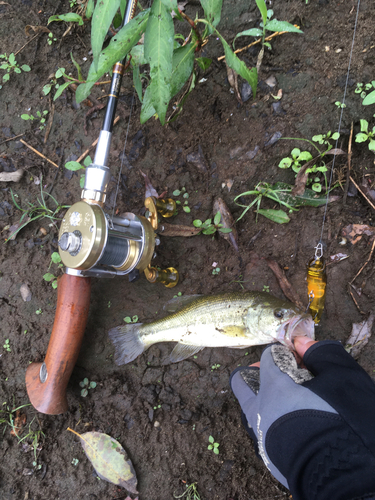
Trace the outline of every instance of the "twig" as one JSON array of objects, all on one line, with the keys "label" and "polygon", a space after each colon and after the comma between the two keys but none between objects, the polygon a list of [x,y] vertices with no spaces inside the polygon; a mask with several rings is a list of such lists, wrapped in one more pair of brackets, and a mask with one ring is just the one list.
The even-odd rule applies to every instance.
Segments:
[{"label": "twig", "polygon": [[[259,39],[244,47],[240,49],[235,50],[234,53],[236,54],[241,52],[257,44],[262,42],[262,38]],[[269,41],[270,40],[276,36],[283,34],[288,33],[288,31],[282,31],[280,32],[276,32],[269,36],[265,38],[265,41]],[[218,61],[225,59],[225,55],[218,57]]]},{"label": "twig", "polygon": [[182,11],[183,10],[178,9],[179,13],[190,25],[196,34],[196,35],[198,39],[198,43],[196,49],[196,51],[200,49],[203,43],[203,41],[201,37],[201,35],[196,25],[193,20]]},{"label": "twig", "polygon": [[365,314],[360,308],[355,298],[354,297],[354,296],[350,287],[351,286],[348,286],[348,290],[358,310],[361,314]]},{"label": "twig", "polygon": [[[96,139],[88,149],[83,153],[82,154],[76,161],[79,163],[86,157],[92,147],[96,146],[98,142],[98,139]],[[113,124],[114,126],[119,121],[120,117],[121,116],[117,116],[114,121]]]},{"label": "twig", "polygon": [[40,32],[35,35],[20,48],[15,54],[14,52],[14,56],[15,56],[21,52],[24,48],[40,34]]},{"label": "twig", "polygon": [[354,180],[350,175],[350,179],[358,190],[363,196],[373,209],[375,210],[375,206],[374,205],[365,194]]},{"label": "twig", "polygon": [[58,165],[51,160],[49,159],[44,155],[38,151],[21,139],[20,142],[23,144],[35,153],[51,164],[55,167],[58,168]]},{"label": "twig", "polygon": [[23,136],[25,134],[19,134],[19,135],[9,138],[1,142],[0,141],[0,145],[1,145],[9,141],[11,141],[18,138]]},{"label": "twig", "polygon": [[346,176],[346,181],[343,199],[343,205],[347,204],[346,203],[349,186],[350,180],[351,163],[352,147],[353,127],[353,121],[351,124],[351,128],[349,140],[348,151],[348,162]]},{"label": "twig", "polygon": [[350,285],[351,285],[363,270],[367,265],[370,261],[375,248],[375,240],[374,238],[373,243],[371,249],[370,254],[368,258],[364,264],[352,280],[351,279]]}]

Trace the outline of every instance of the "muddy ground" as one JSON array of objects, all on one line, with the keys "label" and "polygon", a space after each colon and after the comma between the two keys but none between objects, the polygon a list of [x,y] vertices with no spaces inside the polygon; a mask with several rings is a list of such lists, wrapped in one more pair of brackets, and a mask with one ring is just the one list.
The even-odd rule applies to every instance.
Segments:
[{"label": "muddy ground", "polygon": [[[236,366],[258,361],[263,347],[243,349],[205,349],[195,357],[171,366],[161,364],[173,346],[159,343],[126,367],[116,367],[107,331],[135,314],[143,323],[163,316],[162,306],[176,294],[211,294],[224,291],[263,290],[282,298],[283,293],[263,257],[278,261],[302,302],[306,303],[306,262],[312,257],[321,231],[324,209],[306,207],[290,215],[291,221],[281,226],[250,211],[237,224],[239,253],[221,237],[161,238],[156,265],[177,267],[181,279],[175,290],[148,283],[144,277],[130,284],[126,276],[108,280],[93,279],[90,313],[83,346],[67,390],[70,411],[58,416],[47,416],[26,405],[21,411],[28,418],[23,434],[42,431],[36,451],[37,466],[28,437],[20,445],[5,423],[0,427],[0,498],[5,500],[104,499],[126,498],[126,492],[98,478],[75,436],[66,430],[68,426],[80,433],[90,430],[102,431],[118,439],[131,456],[138,478],[140,500],[163,500],[184,492],[185,484],[196,482],[202,500],[263,500],[290,496],[257,458],[240,421],[239,407],[229,388],[229,375]],[[180,118],[164,129],[154,118],[140,125],[138,100],[133,107],[126,151],[130,160],[124,167],[116,209],[142,214],[144,190],[140,169],[148,174],[158,192],[186,188],[192,213],[179,212],[171,223],[191,225],[193,220],[211,217],[214,198],[221,195],[237,220],[243,210],[234,203],[234,197],[256,186],[259,181],[294,183],[294,173],[277,167],[294,146],[313,151],[305,142],[281,140],[267,147],[267,142],[277,131],[284,137],[306,138],[338,129],[340,110],[334,102],[342,101],[357,7],[355,0],[273,1],[275,17],[300,25],[304,33],[278,36],[264,55],[257,96],[240,106],[230,89],[224,64],[215,60],[223,52],[214,37],[204,49],[214,62],[187,101]],[[0,183],[0,338],[0,407],[13,409],[29,403],[25,387],[25,370],[30,362],[44,360],[53,323],[58,292],[42,277],[48,270],[52,252],[56,252],[59,222],[44,218],[27,225],[13,241],[5,242],[11,225],[17,223],[23,213],[14,206],[11,189],[22,209],[38,201],[41,185],[62,205],[70,205],[80,199],[79,174],[65,170],[65,161],[76,158],[98,138],[104,111],[91,115],[84,133],[87,106],[75,104],[74,94],[69,89],[54,103],[41,90],[59,66],[72,72],[71,51],[87,75],[90,59],[90,26],[74,27],[64,38],[65,22],[50,25],[56,40],[49,46],[46,33],[37,36],[16,57],[18,64],[29,64],[31,71],[13,75],[0,91],[0,171],[26,170],[18,183]],[[365,235],[353,245],[349,240],[342,247],[342,229],[349,224],[374,224],[374,211],[352,185],[345,205],[342,187],[333,191],[339,201],[329,204],[323,238],[327,257],[343,251],[350,258],[328,266],[327,304],[315,337],[346,340],[354,323],[362,320],[375,305],[374,260],[369,263],[354,284],[363,290],[361,296],[353,292],[357,307],[347,286],[369,256],[372,239]],[[355,88],[357,83],[375,79],[374,3],[370,0],[361,0],[339,146],[347,152],[351,122],[357,134],[361,117],[371,119],[375,109],[363,107]],[[35,0],[12,0],[0,4],[0,53],[18,52],[27,41],[25,25],[46,25],[50,14],[69,12],[69,1]],[[219,29],[230,42],[239,31],[259,25],[259,16],[254,2],[225,1]],[[118,174],[133,92],[131,77],[124,78],[110,157],[114,188]],[[374,157],[366,145],[353,143],[351,174],[357,184],[374,182]],[[23,121],[20,115],[49,109],[51,127],[46,144],[37,122]],[[371,376],[375,368],[373,339],[358,360]],[[186,158],[201,146],[208,168],[204,174]],[[343,156],[336,158],[334,177],[345,185],[347,158]],[[12,137],[23,134],[22,139],[61,167],[57,169]],[[86,377],[98,385],[83,399],[79,382]],[[248,66],[255,66],[258,47],[241,53]],[[220,445],[220,455],[214,455],[207,447],[210,434]],[[22,300],[20,285],[27,284],[31,292],[31,301]],[[200,7],[196,1],[187,4],[186,11],[193,18]],[[95,87],[92,98],[95,103],[106,92]],[[271,89],[263,82],[273,75],[277,85]],[[283,93],[276,110],[274,97],[281,88]],[[49,271],[58,276],[63,272],[54,263]],[[278,208],[277,204],[265,200],[263,208]],[[214,261],[221,270],[217,275],[212,274]],[[238,47],[251,42],[246,38],[237,41]],[[109,196],[107,211],[112,210],[113,196]],[[256,155],[245,154],[259,148]]]}]

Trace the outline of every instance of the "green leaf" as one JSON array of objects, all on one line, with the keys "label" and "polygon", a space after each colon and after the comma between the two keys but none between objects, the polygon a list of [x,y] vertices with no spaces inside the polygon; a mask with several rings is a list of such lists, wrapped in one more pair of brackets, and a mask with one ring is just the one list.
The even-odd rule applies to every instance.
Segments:
[{"label": "green leaf", "polygon": [[288,215],[282,210],[266,209],[258,209],[256,212],[275,222],[280,224],[287,223],[291,220],[290,219]]},{"label": "green leaf", "polygon": [[221,219],[221,214],[219,210],[215,215],[214,218],[214,224],[215,226],[219,224]]},{"label": "green leaf", "polygon": [[95,4],[94,0],[88,0],[88,1],[85,14],[86,18],[89,19],[91,18],[94,10]]},{"label": "green leaf", "polygon": [[214,439],[213,436],[210,435],[208,439],[210,443],[214,443]]},{"label": "green leaf", "polygon": [[162,0],[162,2],[166,8],[170,11],[172,11],[173,10],[177,15],[178,13],[178,7],[177,0]]},{"label": "green leaf", "polygon": [[375,152],[375,140],[370,138],[369,140],[368,149],[374,152]]},{"label": "green leaf", "polygon": [[188,206],[184,206],[182,207],[184,212],[189,213],[191,212],[191,210]]},{"label": "green leaf", "polygon": [[147,87],[145,93],[143,97],[142,108],[141,107],[140,121],[143,125],[146,121],[156,114],[156,111],[152,103],[151,93],[149,89],[149,87]]},{"label": "green leaf", "polygon": [[306,151],[302,151],[298,157],[300,161],[308,161],[312,159],[312,156],[310,152]]},{"label": "green leaf", "polygon": [[31,70],[30,66],[29,66],[25,64],[21,66],[22,70],[26,72],[32,71]]},{"label": "green leaf", "polygon": [[216,228],[213,226],[212,226],[208,227],[209,228],[202,230],[203,234],[207,235],[214,234],[216,232]]},{"label": "green leaf", "polygon": [[57,289],[58,285],[58,284],[57,280],[56,280],[52,282],[51,285],[54,289]]},{"label": "green leaf", "polygon": [[367,105],[374,104],[375,102],[375,90],[371,92],[364,98],[364,99],[362,103],[363,105]]},{"label": "green leaf", "polygon": [[234,39],[233,44],[233,48],[235,44],[235,41],[238,37],[245,36],[262,37],[263,33],[262,30],[261,30],[257,28],[251,28],[253,29],[246,30],[239,33],[238,33]]},{"label": "green leaf", "polygon": [[85,388],[81,390],[81,395],[82,397],[86,397],[88,395],[88,391],[87,388]]},{"label": "green leaf", "polygon": [[90,156],[88,156],[84,159],[83,163],[85,167],[88,167],[90,164],[91,166],[92,160]]},{"label": "green leaf", "polygon": [[61,262],[61,258],[58,252],[53,252],[51,256],[51,258],[52,262],[56,264]]},{"label": "green leaf", "polygon": [[281,160],[278,166],[279,166],[279,168],[285,169],[290,167],[292,163],[292,159],[288,157],[286,157]]},{"label": "green leaf", "polygon": [[198,57],[195,59],[200,68],[204,71],[205,71],[208,69],[212,62],[212,59],[205,57]]},{"label": "green leaf", "polygon": [[54,100],[53,98],[54,102],[70,84],[73,83],[68,81],[63,84],[59,86],[54,96]]},{"label": "green leaf", "polygon": [[65,164],[65,168],[72,171],[76,171],[81,169],[83,168],[80,163],[79,163],[75,161],[70,161]]},{"label": "green leaf", "polygon": [[356,134],[355,142],[359,143],[366,142],[368,138],[368,135],[363,133],[360,133]]},{"label": "green leaf", "polygon": [[91,381],[89,385],[89,388],[92,389],[96,388],[97,384],[96,382],[92,381]]},{"label": "green leaf", "polygon": [[91,45],[93,53],[93,64],[96,71],[98,68],[98,63],[99,55],[103,45],[103,43],[114,16],[120,5],[120,0],[101,0],[97,2],[92,18],[91,39]]},{"label": "green leaf", "polygon": [[58,15],[54,15],[49,18],[47,24],[49,24],[54,21],[76,22],[78,22],[80,26],[84,24],[81,16],[75,13],[71,12],[70,13]]},{"label": "green leaf", "polygon": [[73,53],[70,53],[71,59],[73,63],[77,70],[78,76],[78,80],[82,81],[83,79],[84,81],[82,74],[80,65],[77,63],[72,54]]},{"label": "green leaf", "polygon": [[218,455],[219,454],[219,450],[216,446],[213,451],[214,451],[214,453]]},{"label": "green leaf", "polygon": [[230,228],[226,228],[222,227],[224,228],[219,228],[218,231],[225,234],[228,233],[232,232],[232,229]]},{"label": "green leaf", "polygon": [[3,80],[4,82],[9,80],[10,78],[10,77],[9,73],[7,73],[3,76]]},{"label": "green leaf", "polygon": [[43,279],[48,282],[49,282],[55,279],[55,276],[51,273],[47,273],[43,275]]},{"label": "green leaf", "polygon": [[56,79],[57,78],[61,78],[60,77],[64,76],[65,72],[65,68],[61,68],[63,67],[59,68],[58,69],[55,74]]},{"label": "green leaf", "polygon": [[265,25],[266,30],[276,32],[286,31],[289,32],[294,32],[303,33],[302,31],[291,24],[285,21],[279,21],[275,19],[268,21]]},{"label": "green leaf", "polygon": [[221,35],[217,32],[218,35],[222,43],[224,50],[226,61],[229,67],[232,69],[248,82],[251,86],[253,92],[253,96],[255,99],[258,78],[256,68],[248,69],[244,62],[239,59],[233,52],[228,44]]},{"label": "green leaf", "polygon": [[[73,431],[80,438],[82,446],[88,458],[91,462],[97,474],[101,479],[120,486],[132,493],[137,495],[137,478],[131,461],[128,457],[126,452],[119,442],[110,436],[97,432],[88,432],[80,435]],[[72,431],[69,427],[68,430]]]},{"label": "green leaf", "polygon": [[264,0],[256,0],[256,3],[261,14],[263,22],[263,24],[264,26],[267,22],[267,9],[266,4]]},{"label": "green leaf", "polygon": [[180,190],[174,190],[172,194],[174,195],[172,196],[178,196],[182,193],[181,192]]},{"label": "green leaf", "polygon": [[337,140],[340,136],[341,135],[337,132],[335,132],[334,134],[333,132],[331,139],[333,140]]},{"label": "green leaf", "polygon": [[322,187],[320,183],[313,183],[311,187],[313,191],[317,192],[321,192],[322,191]]},{"label": "green leaf", "polygon": [[360,119],[360,122],[361,132],[366,132],[364,133],[368,134],[368,121],[364,119]]},{"label": "green leaf", "polygon": [[21,119],[25,120],[29,120],[31,119],[30,115],[26,114],[22,114],[21,117]]},{"label": "green leaf", "polygon": [[132,57],[132,61],[131,61],[134,66],[140,66],[146,64],[147,64],[147,62],[144,56],[144,48],[143,44],[141,45],[137,45],[132,48],[130,52],[130,53]]},{"label": "green leaf", "polygon": [[194,220],[193,223],[194,227],[200,228],[202,225],[202,221],[200,220]]},{"label": "green leaf", "polygon": [[190,43],[182,47],[178,48],[173,52],[172,73],[170,85],[171,85],[171,97],[175,96],[182,88],[192,73],[194,62],[195,43]]},{"label": "green leaf", "polygon": [[147,21],[149,14],[149,10],[145,10],[139,14],[121,29],[111,40],[108,46],[100,53],[96,71],[93,62],[90,67],[87,79],[87,83],[79,85],[76,92],[76,99],[77,103],[82,102],[90,93],[92,87],[97,80],[105,73],[111,70],[112,66],[118,61],[123,59],[130,51],[134,45],[138,42],[146,27]]},{"label": "green leaf", "polygon": [[157,113],[161,123],[164,125],[166,113],[169,101],[171,97],[171,87],[170,82],[172,70],[173,41],[174,31],[173,21],[169,11],[165,7],[161,0],[154,0],[151,9],[145,33],[144,43],[145,57],[148,61],[150,65],[150,73],[151,81],[147,89],[150,95],[150,100]]},{"label": "green leaf", "polygon": [[16,61],[14,53],[11,53],[9,56],[8,60],[11,65],[14,66],[16,63]]},{"label": "green leaf", "polygon": [[204,10],[205,16],[208,21],[215,27],[217,26],[220,21],[221,16],[222,4],[223,0],[201,0],[201,4]]}]

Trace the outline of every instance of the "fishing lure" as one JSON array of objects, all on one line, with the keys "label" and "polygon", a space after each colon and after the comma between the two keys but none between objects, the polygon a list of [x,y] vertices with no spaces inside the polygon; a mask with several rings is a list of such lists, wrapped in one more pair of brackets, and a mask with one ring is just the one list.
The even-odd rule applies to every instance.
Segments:
[{"label": "fishing lure", "polygon": [[326,286],[327,284],[326,267],[325,261],[322,255],[322,246],[320,242],[317,247],[315,256],[308,262],[307,271],[307,280],[309,303],[308,311],[312,316],[315,323],[318,324],[324,309]]}]

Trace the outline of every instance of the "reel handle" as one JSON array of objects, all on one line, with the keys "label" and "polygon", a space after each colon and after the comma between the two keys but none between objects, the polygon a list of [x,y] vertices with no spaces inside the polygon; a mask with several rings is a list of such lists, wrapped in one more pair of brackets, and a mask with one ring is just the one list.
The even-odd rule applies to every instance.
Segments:
[{"label": "reel handle", "polygon": [[44,363],[31,363],[26,371],[26,388],[31,403],[39,412],[54,415],[61,414],[68,410],[68,404],[66,396],[66,388],[73,369],[78,357],[86,326],[90,304],[91,278],[75,276],[64,273],[58,283],[58,292],[56,312],[51,336]]}]

